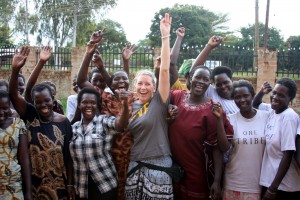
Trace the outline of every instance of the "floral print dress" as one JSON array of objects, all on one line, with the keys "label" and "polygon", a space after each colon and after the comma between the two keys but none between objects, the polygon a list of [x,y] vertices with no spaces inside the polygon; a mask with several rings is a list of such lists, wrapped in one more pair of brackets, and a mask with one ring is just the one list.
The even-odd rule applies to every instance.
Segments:
[{"label": "floral print dress", "polygon": [[60,199],[68,199],[66,185],[67,177],[65,164],[69,162],[69,150],[68,145],[72,134],[70,122],[67,119],[61,122],[43,122],[40,120],[36,110],[31,104],[27,104],[26,116],[25,116],[24,120],[28,129],[28,134],[29,152],[32,168],[32,182],[33,198],[36,199],[55,200]]}]

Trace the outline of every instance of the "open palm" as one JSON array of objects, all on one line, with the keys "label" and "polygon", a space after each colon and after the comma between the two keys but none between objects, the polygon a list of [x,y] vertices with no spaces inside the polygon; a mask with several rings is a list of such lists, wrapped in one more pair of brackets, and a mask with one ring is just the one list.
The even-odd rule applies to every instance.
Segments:
[{"label": "open palm", "polygon": [[20,54],[17,49],[16,52],[13,58],[12,64],[12,68],[17,69],[21,69],[23,67],[30,52],[30,50],[28,46],[23,46],[20,51]]},{"label": "open palm", "polygon": [[46,46],[41,48],[40,57],[41,60],[46,62],[47,61],[49,60],[52,54],[52,48],[50,46]]}]

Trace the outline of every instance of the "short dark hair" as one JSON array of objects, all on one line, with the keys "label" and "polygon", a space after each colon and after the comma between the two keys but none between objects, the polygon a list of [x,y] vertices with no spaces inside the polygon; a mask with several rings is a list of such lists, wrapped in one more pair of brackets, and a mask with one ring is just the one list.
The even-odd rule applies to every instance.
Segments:
[{"label": "short dark hair", "polygon": [[217,67],[212,70],[211,77],[211,78],[214,83],[214,77],[217,75],[225,73],[231,80],[232,78],[232,72],[231,68],[230,68],[226,66],[219,66]]},{"label": "short dark hair", "polygon": [[51,97],[52,99],[53,93],[52,95],[52,91],[49,85],[45,83],[41,83],[36,85],[32,88],[31,93],[31,97],[33,101],[34,99],[34,95],[33,97],[34,92],[40,92],[44,90],[45,89],[47,89],[48,90]]},{"label": "short dark hair", "polygon": [[242,79],[241,80],[235,81],[234,81],[232,86],[233,86],[231,97],[234,98],[234,92],[236,88],[244,87],[248,88],[249,91],[253,98],[255,96],[255,92],[253,86],[249,81]]},{"label": "short dark hair", "polygon": [[100,113],[101,111],[101,97],[99,93],[96,89],[90,87],[86,87],[81,90],[80,91],[78,94],[77,99],[77,106],[79,106],[81,102],[82,98],[83,95],[86,94],[94,94],[96,96],[97,102],[97,107]]},{"label": "short dark hair", "polygon": [[7,91],[1,90],[0,91],[0,98],[8,98],[9,103],[10,101],[9,93]]},{"label": "short dark hair", "polygon": [[187,81],[186,80],[186,85],[189,91],[190,89],[190,82],[194,74],[197,69],[202,69],[200,68],[208,70],[211,75],[211,71],[207,66],[201,65],[199,65],[192,68],[192,69],[185,74],[185,77]]},{"label": "short dark hair", "polygon": [[291,79],[286,77],[284,77],[276,81],[276,84],[279,84],[284,86],[288,88],[288,92],[289,98],[290,96],[292,101],[295,97],[297,92],[297,85],[294,80]]},{"label": "short dark hair", "polygon": [[25,78],[23,74],[19,73],[18,76],[19,78],[20,76],[23,80],[25,84],[26,83]]},{"label": "short dark hair", "polygon": [[47,81],[49,80],[45,81],[42,81],[41,83],[49,85],[49,86],[54,88],[55,92],[56,91],[56,87],[55,83],[54,83],[51,81]]},{"label": "short dark hair", "polygon": [[119,72],[124,72],[127,76],[129,80],[129,77],[126,71],[122,70],[119,70],[115,72],[111,75],[110,82],[110,86],[109,84],[110,88],[112,86],[112,82],[115,76],[115,74]]},{"label": "short dark hair", "polygon": [[8,81],[4,79],[0,79],[0,86],[6,86],[8,92],[8,90],[9,86]]},{"label": "short dark hair", "polygon": [[92,71],[90,72],[89,79],[90,83],[92,78],[92,77],[94,73],[98,73],[102,75],[99,69],[97,68],[96,68],[92,69]]}]

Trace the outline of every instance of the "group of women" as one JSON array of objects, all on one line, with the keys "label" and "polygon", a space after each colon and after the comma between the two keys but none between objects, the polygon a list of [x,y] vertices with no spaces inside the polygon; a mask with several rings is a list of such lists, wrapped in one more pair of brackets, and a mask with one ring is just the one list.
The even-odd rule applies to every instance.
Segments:
[{"label": "group of women", "polygon": [[[187,72],[187,87],[189,91],[176,89],[178,77],[176,64],[185,29],[180,27],[176,32],[177,38],[170,52],[170,33],[172,18],[167,12],[160,22],[161,42],[161,54],[155,66],[156,76],[150,71],[144,70],[137,73],[133,82],[135,91],[129,91],[128,65],[131,56],[135,50],[135,45],[126,46],[122,53],[125,71],[117,71],[110,76],[105,69],[100,53],[96,49],[105,34],[104,29],[91,34],[74,87],[79,88],[76,102],[76,108],[69,119],[59,112],[60,108],[54,98],[55,88],[48,82],[35,84],[42,67],[51,56],[51,47],[42,47],[40,54],[40,59],[27,84],[24,99],[18,89],[18,79],[20,70],[24,65],[30,51],[29,47],[23,47],[14,55],[11,76],[6,90],[0,90],[0,135],[2,144],[0,171],[2,176],[0,197],[4,199],[108,199],[181,199],[185,200],[202,199],[222,199],[226,200],[243,199],[300,199],[300,169],[296,164],[299,159],[293,157],[296,150],[296,137],[299,124],[299,116],[288,105],[296,96],[297,87],[294,81],[288,78],[278,79],[273,91],[268,83],[264,84],[261,91],[255,96],[253,87],[248,81],[240,80],[232,83],[232,73],[229,67],[217,67],[212,71],[203,64],[210,51],[221,43],[225,38],[213,36]],[[178,182],[173,181],[167,170],[172,168],[172,162],[178,163],[184,170],[184,177]],[[271,91],[271,105],[261,104],[261,97]],[[96,66],[88,79],[88,71],[91,60]],[[18,115],[13,115],[13,108]],[[260,105],[260,109],[253,108]]]}]

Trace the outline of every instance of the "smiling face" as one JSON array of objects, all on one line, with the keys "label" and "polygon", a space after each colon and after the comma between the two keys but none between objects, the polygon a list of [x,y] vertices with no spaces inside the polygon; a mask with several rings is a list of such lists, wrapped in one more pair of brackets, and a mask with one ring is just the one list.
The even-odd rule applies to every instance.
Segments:
[{"label": "smiling face", "polygon": [[210,73],[207,69],[203,68],[198,68],[194,73],[191,80],[191,94],[195,95],[196,96],[200,96],[204,95],[211,82],[210,81]]},{"label": "smiling face", "polygon": [[137,81],[135,85],[135,90],[137,93],[138,98],[140,103],[143,104],[147,102],[152,98],[153,94],[155,91],[155,86],[153,83],[153,78],[148,75],[140,75],[137,77]]},{"label": "smiling face", "polygon": [[117,90],[125,89],[127,91],[129,87],[129,80],[128,76],[125,72],[121,71],[117,71],[119,72],[114,73],[112,80],[112,81],[111,85],[112,89]]},{"label": "smiling face", "polygon": [[84,93],[82,96],[80,103],[79,108],[83,116],[85,122],[89,123],[94,117],[96,115],[97,109],[97,98],[95,94],[89,93]]},{"label": "smiling face", "polygon": [[232,80],[228,77],[226,73],[222,73],[214,76],[214,79],[216,90],[219,96],[225,99],[231,99],[232,85]]},{"label": "smiling face", "polygon": [[91,78],[91,81],[92,85],[97,87],[103,90],[105,89],[106,85],[104,80],[101,74],[96,72],[94,72]]},{"label": "smiling face", "polygon": [[251,111],[252,109],[252,103],[253,97],[250,92],[248,88],[244,86],[243,87],[239,87],[235,88],[233,92],[233,96],[235,103],[240,110],[242,112]]},{"label": "smiling face", "polygon": [[1,97],[0,100],[0,124],[5,124],[6,120],[11,116],[10,103],[9,98],[7,97]]},{"label": "smiling face", "polygon": [[34,104],[40,116],[41,117],[45,119],[50,119],[52,115],[53,104],[53,100],[49,91],[46,87],[45,89],[42,90],[38,92],[39,91],[35,91],[34,90],[33,95]]},{"label": "smiling face", "polygon": [[283,85],[279,84],[276,84],[272,92],[270,97],[271,105],[272,109],[278,114],[282,112],[288,108],[288,105],[291,100],[291,97],[288,95],[289,89]]}]

